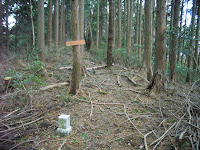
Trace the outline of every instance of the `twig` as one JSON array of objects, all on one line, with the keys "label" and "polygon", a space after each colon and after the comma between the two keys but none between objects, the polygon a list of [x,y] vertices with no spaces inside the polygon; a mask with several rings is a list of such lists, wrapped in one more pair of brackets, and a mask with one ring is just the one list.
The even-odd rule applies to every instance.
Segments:
[{"label": "twig", "polygon": [[136,132],[132,133],[121,137],[116,138],[108,142],[111,142],[125,138],[132,135],[136,134]]},{"label": "twig", "polygon": [[66,143],[66,138],[58,149],[58,150],[62,150],[61,149]]},{"label": "twig", "polygon": [[155,131],[153,129],[152,131],[144,135],[144,141],[145,149],[148,150],[147,139],[146,141],[147,136],[151,134],[151,133]]},{"label": "twig", "polygon": [[120,81],[120,75],[117,75],[117,83],[119,86],[120,88],[122,85]]},{"label": "twig", "polygon": [[126,111],[126,105],[124,105],[124,111],[127,118],[137,131],[144,137],[144,135],[135,125],[131,120]]},{"label": "twig", "polygon": [[92,118],[93,108],[93,103],[89,92],[89,97],[91,105],[91,108],[90,119]]},{"label": "twig", "polygon": [[11,148],[9,149],[12,150],[21,145],[25,143],[34,142],[34,140],[26,140],[28,141],[24,141],[18,144]]},{"label": "twig", "polygon": [[18,111],[19,110],[21,109],[19,108],[15,110],[3,117],[6,118],[11,115]]},{"label": "twig", "polygon": [[161,141],[165,136],[176,124],[176,122],[162,135],[162,136],[150,144],[151,147],[153,145],[159,141]]},{"label": "twig", "polygon": [[16,127],[11,128],[3,131],[0,131],[0,133],[2,133],[14,130],[20,128],[24,126],[24,127],[28,125],[32,124],[44,118],[42,117],[39,118],[30,122],[23,124],[25,125],[20,125]]}]

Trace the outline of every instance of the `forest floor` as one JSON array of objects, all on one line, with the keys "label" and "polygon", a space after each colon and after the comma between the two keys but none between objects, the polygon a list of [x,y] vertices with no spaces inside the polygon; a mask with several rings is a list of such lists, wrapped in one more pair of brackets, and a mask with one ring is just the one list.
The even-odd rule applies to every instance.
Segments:
[{"label": "forest floor", "polygon": [[[187,137],[190,135],[190,131],[199,131],[198,120],[196,125],[192,128],[192,122],[189,122],[188,118],[191,114],[187,113],[188,103],[193,100],[193,103],[200,100],[200,88],[195,84],[186,86],[175,83],[168,84],[165,92],[157,94],[146,89],[149,83],[145,78],[145,73],[141,70],[131,68],[127,68],[117,64],[110,68],[91,69],[90,67],[101,66],[106,64],[100,64],[94,60],[90,54],[86,53],[84,63],[87,70],[82,77],[80,91],[76,96],[68,95],[67,92],[69,85],[45,90],[35,90],[33,85],[32,89],[27,85],[23,85],[24,89],[7,89],[3,96],[0,91],[1,114],[0,119],[0,148],[7,148],[23,150],[28,149],[52,150],[56,149],[69,150],[81,150],[85,149],[98,150],[103,150],[158,149],[192,149],[190,142]],[[56,58],[50,58],[47,66],[47,70],[49,77],[45,79],[46,85],[65,82],[70,82],[71,74],[71,69],[67,68],[64,69],[60,67],[72,67],[72,56],[70,51],[64,51]],[[67,137],[60,137],[56,135],[56,129],[58,126],[58,116],[62,114],[66,114],[70,115],[72,131]],[[1,64],[1,74],[6,76],[6,68],[14,66],[16,70],[20,68],[11,63],[5,66]],[[187,128],[189,129],[184,134],[183,131]],[[199,110],[199,101],[196,106]],[[185,135],[180,138],[181,132]],[[3,83],[2,76],[0,83]],[[196,113],[200,116],[200,112]]]}]

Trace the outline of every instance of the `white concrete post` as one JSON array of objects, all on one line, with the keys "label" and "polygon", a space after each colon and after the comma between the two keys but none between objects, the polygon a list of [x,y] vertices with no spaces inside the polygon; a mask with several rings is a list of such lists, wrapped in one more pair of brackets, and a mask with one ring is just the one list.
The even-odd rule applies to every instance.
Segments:
[{"label": "white concrete post", "polygon": [[58,123],[57,134],[60,136],[66,136],[72,131],[72,127],[70,125],[70,115],[65,115],[63,114],[59,116],[58,119]]}]

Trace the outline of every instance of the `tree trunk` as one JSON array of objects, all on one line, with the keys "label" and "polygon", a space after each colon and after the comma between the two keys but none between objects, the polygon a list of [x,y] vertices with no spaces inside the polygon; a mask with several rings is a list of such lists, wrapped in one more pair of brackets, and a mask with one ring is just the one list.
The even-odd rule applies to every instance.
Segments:
[{"label": "tree trunk", "polygon": [[96,48],[98,51],[99,45],[99,0],[97,0],[97,21],[96,34]]},{"label": "tree trunk", "polygon": [[196,0],[193,0],[193,4],[192,13],[191,25],[190,38],[191,38],[190,41],[189,46],[189,50],[187,64],[188,71],[186,79],[186,83],[187,82],[189,83],[191,80],[191,74],[190,70],[191,64],[191,60],[192,58],[191,53],[193,53],[194,39],[193,41],[194,33],[195,18],[196,12]]},{"label": "tree trunk", "polygon": [[130,56],[131,41],[131,20],[130,22],[131,18],[130,5],[130,0],[128,0],[127,3],[127,43],[126,50],[128,59]]},{"label": "tree trunk", "polygon": [[47,32],[48,30],[47,35],[47,44],[48,42],[47,46],[48,44],[48,49],[51,50],[52,42],[52,0],[49,0],[48,3],[48,27]]},{"label": "tree trunk", "polygon": [[[80,19],[79,17],[80,24],[79,22],[80,36],[80,40],[83,40],[84,38],[84,0],[79,0],[79,13]],[[82,58],[84,55],[84,45],[80,45],[80,52],[81,54],[80,55],[82,63],[81,61],[81,66],[83,69],[84,61],[83,63],[83,58]]]},{"label": "tree trunk", "polygon": [[9,50],[9,26],[8,22],[9,12],[8,8],[9,6],[9,1],[7,1],[5,2],[6,6],[6,53],[8,56]]},{"label": "tree trunk", "polygon": [[[69,91],[70,94],[76,94],[79,88],[80,81],[81,77],[81,58],[80,45],[76,45],[78,46],[73,46],[73,65],[72,76],[71,83]],[[71,4],[72,10],[72,19],[71,17],[72,23],[72,40],[75,41],[80,39],[80,35],[79,17],[79,0],[72,0],[72,6]]]},{"label": "tree trunk", "polygon": [[88,52],[89,51],[91,51],[93,46],[93,40],[92,31],[91,24],[92,23],[88,22],[88,27],[89,29],[88,34],[88,38],[86,44]]},{"label": "tree trunk", "polygon": [[32,9],[33,5],[32,7],[32,1],[30,0],[30,4],[31,18],[32,32],[32,45],[34,50],[35,46],[35,31],[33,17],[33,13]]},{"label": "tree trunk", "polygon": [[152,77],[151,61],[152,55],[152,0],[145,0],[145,4],[144,8],[145,14],[144,31],[144,48],[143,63],[145,70],[146,68],[147,74],[147,80],[150,81],[151,81]]},{"label": "tree trunk", "polygon": [[165,43],[165,39],[166,21],[166,0],[157,0],[157,5],[156,22],[156,26],[155,49],[155,60],[153,77],[151,83],[148,88],[149,89],[155,89],[155,91],[159,91],[158,92],[165,89],[164,83],[165,81],[165,50],[166,48]]},{"label": "tree trunk", "polygon": [[178,40],[178,47],[177,58],[177,62],[181,61],[180,60],[180,51],[183,44],[181,37],[182,26],[183,18],[183,11],[184,5],[184,1],[182,1],[181,8],[180,12],[181,10],[180,20],[180,26],[179,24],[180,27],[179,32],[180,32]]},{"label": "tree trunk", "polygon": [[54,21],[55,19],[54,23],[56,24],[54,26],[55,30],[54,28],[55,39],[54,37],[55,43],[55,47],[56,51],[58,51],[59,45],[59,0],[55,0],[55,17]]},{"label": "tree trunk", "polygon": [[138,44],[140,47],[138,49],[138,58],[142,57],[141,56],[142,51],[141,47],[142,43],[142,0],[140,0],[139,11],[139,17],[138,32]]},{"label": "tree trunk", "polygon": [[123,27],[123,31],[124,41],[128,40],[127,39],[127,0],[124,0],[124,16]]},{"label": "tree trunk", "polygon": [[40,50],[39,55],[40,60],[43,61],[44,61],[44,56],[45,44],[45,40],[44,29],[45,31],[44,26],[44,0],[38,0],[38,49]]},{"label": "tree trunk", "polygon": [[62,31],[63,29],[62,36],[63,39],[62,40],[62,46],[65,47],[66,45],[66,28],[65,30],[66,26],[66,10],[65,12],[66,9],[65,0],[64,0],[63,5],[63,22],[62,29],[63,27]]},{"label": "tree trunk", "polygon": [[114,0],[109,0],[109,27],[108,38],[108,42],[107,57],[107,65],[108,67],[112,66],[113,60],[112,51],[114,47],[114,15],[113,11],[114,5]]},{"label": "tree trunk", "polygon": [[118,7],[118,48],[121,48],[121,0],[118,0],[118,4],[119,2]]},{"label": "tree trunk", "polygon": [[4,56],[3,43],[3,13],[2,0],[0,0],[0,54],[1,58],[0,56],[0,61],[3,61],[4,60]]},{"label": "tree trunk", "polygon": [[135,37],[135,54],[138,58],[139,53],[138,55],[138,40],[139,26],[139,0],[137,0],[137,9],[136,20],[136,24]]},{"label": "tree trunk", "polygon": [[173,13],[175,13],[171,16],[173,16],[172,31],[171,38],[171,48],[170,48],[171,50],[169,54],[169,80],[172,81],[174,80],[175,73],[176,67],[176,51],[178,47],[178,33],[179,29],[178,31],[179,20],[180,4],[180,0],[175,0],[174,3],[174,9]]},{"label": "tree trunk", "polygon": [[64,1],[66,0],[61,0],[60,12],[60,16],[59,20],[60,18],[59,26],[60,24],[59,31],[59,47],[62,47],[63,45],[63,25],[64,19],[63,21],[64,11]]},{"label": "tree trunk", "polygon": [[196,35],[195,39],[196,37],[195,44],[195,50],[193,64],[193,69],[197,69],[198,62],[198,58],[199,44],[199,35],[200,21],[200,6],[198,6],[198,13],[197,26],[196,31]]}]

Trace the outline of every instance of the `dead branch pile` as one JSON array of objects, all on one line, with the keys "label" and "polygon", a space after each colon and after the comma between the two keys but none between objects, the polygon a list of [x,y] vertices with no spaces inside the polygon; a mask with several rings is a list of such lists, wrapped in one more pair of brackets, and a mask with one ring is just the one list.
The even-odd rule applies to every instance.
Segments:
[{"label": "dead branch pile", "polygon": [[[31,108],[31,106],[26,104],[26,106],[24,107],[19,108],[19,107],[14,108],[4,105],[6,107],[1,107],[0,122],[0,149],[4,150],[5,149],[9,149],[13,146],[16,145],[16,140],[18,140],[22,138],[31,133],[33,133],[38,130],[38,127],[36,123],[37,122],[44,118],[42,117],[44,113],[40,110]],[[9,111],[11,109],[14,111]]]},{"label": "dead branch pile", "polygon": [[172,99],[159,100],[159,106],[160,112],[163,117],[170,118],[175,122],[176,122],[176,125],[173,132],[171,132],[170,136],[175,140],[174,145],[175,149],[184,149],[184,147],[190,147],[194,150],[199,149],[200,139],[200,100],[199,102],[200,96],[199,87],[197,86],[197,82],[195,82],[189,90],[187,87],[180,86],[176,89],[174,89],[169,93],[173,95]]}]

